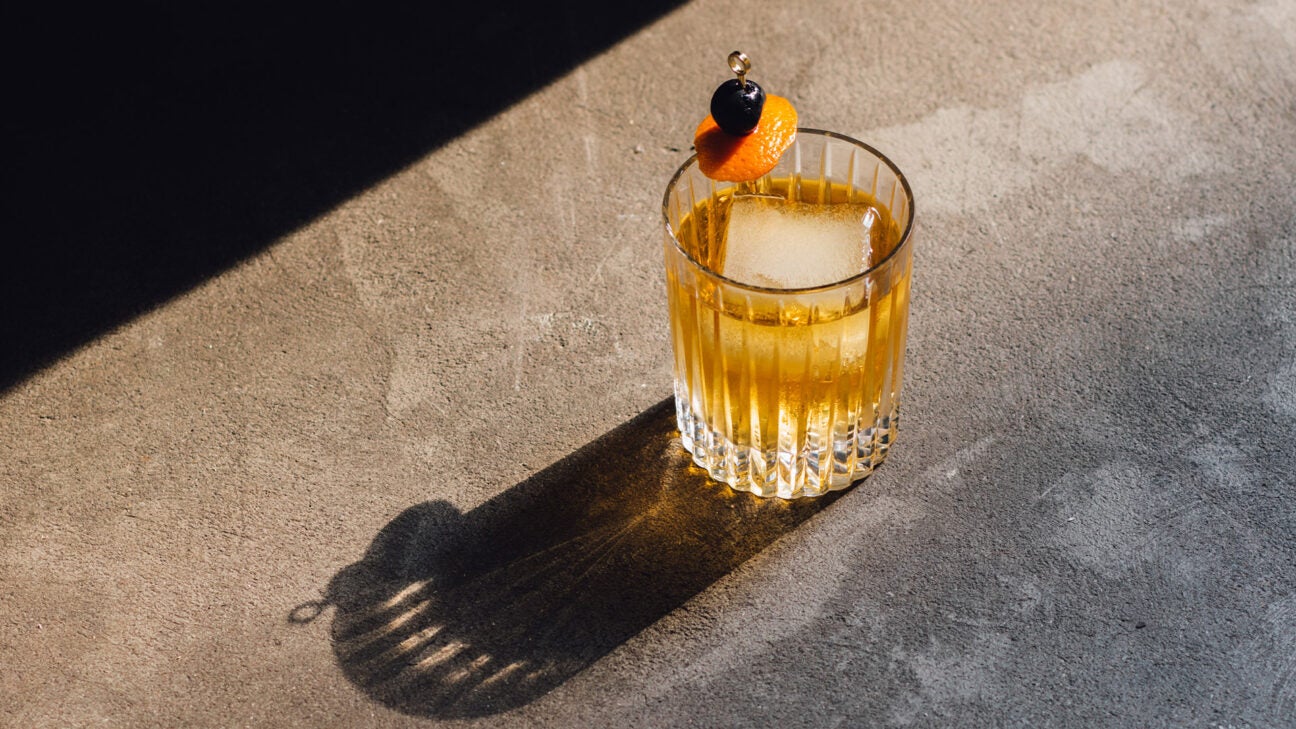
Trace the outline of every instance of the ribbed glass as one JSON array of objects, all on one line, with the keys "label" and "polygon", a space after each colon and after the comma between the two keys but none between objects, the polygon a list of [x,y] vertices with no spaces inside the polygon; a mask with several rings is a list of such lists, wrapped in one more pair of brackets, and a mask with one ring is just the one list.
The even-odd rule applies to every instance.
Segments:
[{"label": "ribbed glass", "polygon": [[[696,464],[735,489],[785,498],[819,495],[846,487],[871,473],[885,458],[896,437],[908,314],[913,238],[913,198],[908,182],[890,160],[862,142],[828,132],[801,128],[796,141],[769,176],[740,186],[712,181],[701,174],[694,157],[684,164],[669,183],[663,204],[666,274],[673,343],[676,411],[681,438]],[[866,271],[836,284],[802,289],[774,289],[741,284],[712,271],[722,242],[726,200],[736,192],[775,192],[797,201],[828,205],[867,202],[889,213],[886,231],[888,251]]]}]

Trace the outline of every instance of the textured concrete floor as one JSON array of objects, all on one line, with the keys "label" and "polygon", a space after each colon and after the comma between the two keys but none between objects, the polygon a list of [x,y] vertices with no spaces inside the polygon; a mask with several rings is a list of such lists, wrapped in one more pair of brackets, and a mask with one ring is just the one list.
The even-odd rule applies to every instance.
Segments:
[{"label": "textured concrete floor", "polygon": [[[1296,1],[747,3],[698,0],[624,30],[609,45],[373,179],[242,259],[58,350],[41,350],[0,397],[0,720],[6,726],[1085,726],[1296,727],[1296,26]],[[920,221],[900,445],[880,472],[837,499],[789,504],[732,495],[689,470],[674,441],[657,205],[733,47],[747,51],[766,90],[792,98],[805,124],[852,134],[886,151],[912,178]],[[219,230],[238,237],[242,218],[233,215]]]}]

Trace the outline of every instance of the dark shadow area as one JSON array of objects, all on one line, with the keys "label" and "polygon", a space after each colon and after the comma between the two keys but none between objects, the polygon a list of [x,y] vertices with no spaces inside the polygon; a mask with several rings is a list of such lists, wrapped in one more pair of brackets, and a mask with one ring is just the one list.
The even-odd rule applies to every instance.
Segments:
[{"label": "dark shadow area", "polygon": [[329,584],[325,602],[300,605],[289,618],[293,623],[314,620],[329,604],[336,608],[331,635],[337,659],[347,677],[376,701],[409,714],[459,718],[495,714],[526,704],[559,685],[695,595],[835,500],[836,495],[790,502],[740,494],[709,480],[676,442],[673,400],[667,400],[466,514],[445,502],[428,502],[407,509],[377,534],[362,560],[341,570]]},{"label": "dark shadow area", "polygon": [[0,287],[0,392],[81,344],[229,267],[541,87],[678,5],[683,0],[644,0],[633,3],[562,0],[550,3],[118,4],[90,9],[32,3],[3,11],[0,50],[7,113],[0,117],[5,142],[6,224]]}]

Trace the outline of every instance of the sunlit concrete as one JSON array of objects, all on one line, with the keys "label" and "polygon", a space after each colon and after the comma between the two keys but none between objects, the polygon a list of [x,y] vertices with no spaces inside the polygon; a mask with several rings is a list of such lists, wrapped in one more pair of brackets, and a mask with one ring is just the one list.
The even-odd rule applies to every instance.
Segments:
[{"label": "sunlit concrete", "polygon": [[[93,341],[0,395],[0,725],[13,726],[807,726],[1289,726],[1296,715],[1296,78],[1296,2],[746,2],[697,0],[659,20],[238,265]],[[900,439],[884,467],[827,507],[780,521],[720,492],[680,501],[679,490],[702,488],[650,422],[621,431],[633,455],[589,444],[662,402],[672,391],[658,220],[662,192],[736,47],[753,58],[752,78],[796,104],[803,124],[852,134],[883,150],[911,177],[920,222]],[[594,483],[605,462],[619,477],[565,506],[549,510],[567,477]],[[493,564],[484,533],[541,547]],[[743,544],[739,524],[760,518],[758,543]],[[622,514],[615,502],[651,491]],[[717,514],[680,513],[714,502]]]}]

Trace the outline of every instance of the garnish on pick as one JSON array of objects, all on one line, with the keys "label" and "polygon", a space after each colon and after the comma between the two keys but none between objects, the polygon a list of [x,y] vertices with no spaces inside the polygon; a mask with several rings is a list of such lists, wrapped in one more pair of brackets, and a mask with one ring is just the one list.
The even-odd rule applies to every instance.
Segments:
[{"label": "garnish on pick", "polygon": [[710,113],[697,127],[694,142],[701,171],[709,178],[722,181],[745,182],[756,180],[774,168],[783,153],[795,140],[798,114],[787,99],[774,95],[767,95],[759,85],[745,78],[752,65],[745,54],[735,51],[729,55],[729,67],[738,76],[720,85],[712,96]]},{"label": "garnish on pick", "polygon": [[713,94],[710,104],[710,112],[719,127],[729,134],[737,136],[749,134],[757,127],[765,101],[765,92],[759,85],[746,79],[746,73],[750,70],[751,64],[747,56],[738,50],[729,55],[729,66],[738,77],[721,84]]}]

